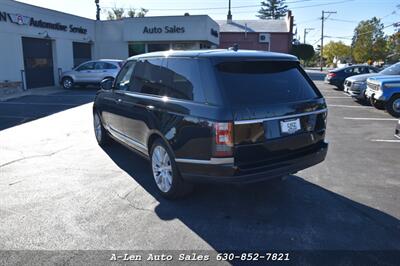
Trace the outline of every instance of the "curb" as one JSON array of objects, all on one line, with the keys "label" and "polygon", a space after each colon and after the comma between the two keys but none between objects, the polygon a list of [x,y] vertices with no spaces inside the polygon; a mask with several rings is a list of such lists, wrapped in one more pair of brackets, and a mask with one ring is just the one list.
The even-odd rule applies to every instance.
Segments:
[{"label": "curb", "polygon": [[60,87],[47,87],[43,88],[31,89],[13,94],[8,95],[0,96],[0,102],[4,102],[9,100],[16,99],[27,96],[34,96],[32,95],[39,96],[44,96],[53,94],[64,91],[65,90]]}]

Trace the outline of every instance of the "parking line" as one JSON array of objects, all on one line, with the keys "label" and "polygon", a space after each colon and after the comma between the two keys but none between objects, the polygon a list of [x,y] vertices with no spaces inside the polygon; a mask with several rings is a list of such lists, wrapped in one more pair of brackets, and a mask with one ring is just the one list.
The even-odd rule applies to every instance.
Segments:
[{"label": "parking line", "polygon": [[391,118],[369,118],[353,117],[343,117],[343,119],[348,120],[362,120],[379,121],[396,121],[399,119]]},{"label": "parking line", "polygon": [[370,141],[377,142],[381,142],[396,143],[400,143],[400,140],[392,140],[378,139],[373,139]]},{"label": "parking line", "polygon": [[14,102],[0,102],[0,105],[4,104],[13,105],[41,105],[58,106],[77,106],[81,104],[77,103],[73,104],[63,103],[32,103]]},{"label": "parking line", "polygon": [[346,105],[342,105],[328,104],[328,107],[339,107],[354,108],[365,108],[372,109],[370,108],[374,109],[374,107],[370,106],[354,106]]}]

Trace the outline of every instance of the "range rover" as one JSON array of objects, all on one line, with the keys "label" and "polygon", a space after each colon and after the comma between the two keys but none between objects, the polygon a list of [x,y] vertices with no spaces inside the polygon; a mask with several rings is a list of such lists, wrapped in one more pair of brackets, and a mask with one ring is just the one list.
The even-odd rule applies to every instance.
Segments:
[{"label": "range rover", "polygon": [[253,182],[286,176],[319,163],[325,159],[328,147],[325,138],[327,107],[323,96],[300,66],[297,58],[291,55],[267,52],[228,49],[224,50],[175,51],[149,53],[132,57],[126,61],[115,80],[109,79],[103,81],[94,102],[93,109],[95,137],[100,145],[109,144],[111,138],[127,146],[150,160],[154,181],[160,193],[167,198],[175,198],[188,194],[196,182]]}]

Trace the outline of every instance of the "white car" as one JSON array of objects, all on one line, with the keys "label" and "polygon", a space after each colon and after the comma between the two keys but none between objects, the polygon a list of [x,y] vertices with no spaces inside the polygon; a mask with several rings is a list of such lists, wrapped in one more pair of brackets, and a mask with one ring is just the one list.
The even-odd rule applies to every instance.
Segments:
[{"label": "white car", "polygon": [[64,89],[71,89],[75,85],[80,85],[99,84],[103,79],[108,78],[115,78],[119,71],[123,63],[123,60],[105,59],[100,59],[102,60],[88,61],[83,63],[73,69],[69,71],[63,72],[60,81],[61,84]]}]

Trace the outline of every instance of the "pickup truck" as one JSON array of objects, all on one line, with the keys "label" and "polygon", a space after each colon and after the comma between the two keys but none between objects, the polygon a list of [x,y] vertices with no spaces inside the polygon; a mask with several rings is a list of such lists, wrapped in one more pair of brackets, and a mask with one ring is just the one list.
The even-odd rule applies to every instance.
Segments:
[{"label": "pickup truck", "polygon": [[372,77],[367,79],[367,87],[365,95],[370,101],[373,106],[378,109],[386,109],[388,113],[395,117],[400,117],[400,75],[394,75],[390,76],[380,76]]}]

